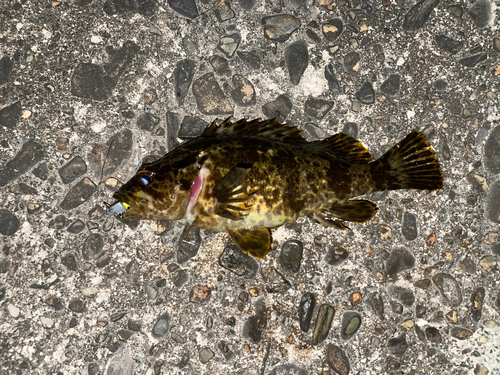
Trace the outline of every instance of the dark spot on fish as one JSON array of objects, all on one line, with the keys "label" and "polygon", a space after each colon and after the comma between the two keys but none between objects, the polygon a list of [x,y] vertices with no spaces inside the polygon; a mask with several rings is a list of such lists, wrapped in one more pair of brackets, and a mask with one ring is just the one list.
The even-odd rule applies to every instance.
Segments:
[{"label": "dark spot on fish", "polygon": [[184,169],[185,168],[196,163],[198,156],[197,154],[189,154],[191,155],[187,155],[181,159],[173,162],[171,165],[172,170]]},{"label": "dark spot on fish", "polygon": [[180,185],[180,190],[182,191],[186,191],[190,189],[192,185],[192,181],[189,181],[185,179],[182,179],[179,181]]}]

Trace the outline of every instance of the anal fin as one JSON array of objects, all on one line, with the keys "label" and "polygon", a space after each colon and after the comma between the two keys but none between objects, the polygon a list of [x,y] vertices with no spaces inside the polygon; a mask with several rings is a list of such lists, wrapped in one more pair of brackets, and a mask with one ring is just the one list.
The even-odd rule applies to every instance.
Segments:
[{"label": "anal fin", "polygon": [[335,204],[314,214],[321,218],[321,216],[323,221],[332,222],[334,217],[338,219],[358,223],[364,223],[370,220],[376,214],[377,208],[375,204],[365,200],[351,200],[336,204]]},{"label": "anal fin", "polygon": [[256,258],[264,258],[270,250],[272,239],[270,228],[261,226],[259,227],[232,229],[227,229],[227,231],[237,246],[244,252]]},{"label": "anal fin", "polygon": [[245,180],[252,167],[251,164],[246,164],[240,163],[227,174],[215,190],[215,196],[218,203],[215,209],[216,214],[223,217],[234,220],[238,220],[246,216],[247,212],[250,207],[248,204],[248,198],[253,192],[249,194],[247,191],[248,184]]}]

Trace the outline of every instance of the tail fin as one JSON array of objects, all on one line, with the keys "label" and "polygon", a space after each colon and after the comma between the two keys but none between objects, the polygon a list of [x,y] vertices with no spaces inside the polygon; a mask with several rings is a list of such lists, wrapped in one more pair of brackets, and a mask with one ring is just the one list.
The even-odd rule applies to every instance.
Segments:
[{"label": "tail fin", "polygon": [[398,144],[383,155],[379,160],[385,166],[387,177],[387,185],[386,189],[390,190],[403,189],[411,189],[432,190],[441,189],[443,185],[443,179],[440,166],[434,151],[428,143],[424,134],[415,130],[409,134]]}]

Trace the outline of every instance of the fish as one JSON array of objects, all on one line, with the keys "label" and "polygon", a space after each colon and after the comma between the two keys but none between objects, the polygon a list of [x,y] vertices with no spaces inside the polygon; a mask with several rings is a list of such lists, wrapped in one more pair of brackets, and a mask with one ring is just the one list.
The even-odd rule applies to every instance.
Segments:
[{"label": "fish", "polygon": [[437,190],[443,188],[443,177],[438,159],[423,133],[413,130],[401,141],[376,160],[359,141],[345,133],[339,133],[322,140],[306,141],[300,128],[272,119],[244,119],[233,122],[230,117],[218,125],[217,119],[206,127],[201,135],[177,147],[155,162],[141,166],[135,175],[112,196],[117,201],[109,206],[107,213],[131,220],[174,220],[183,224],[215,231],[226,231],[240,250],[257,258],[263,258],[269,253],[272,243],[272,230],[301,217],[308,217],[318,224],[349,231],[345,222],[366,223],[376,215],[377,208],[374,203],[357,197],[379,191],[404,189]]}]

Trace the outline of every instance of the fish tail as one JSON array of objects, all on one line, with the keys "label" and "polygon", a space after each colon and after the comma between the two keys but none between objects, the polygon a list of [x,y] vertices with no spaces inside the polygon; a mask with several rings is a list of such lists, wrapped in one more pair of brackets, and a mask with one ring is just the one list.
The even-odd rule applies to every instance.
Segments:
[{"label": "fish tail", "polygon": [[443,188],[443,178],[439,162],[435,155],[435,152],[427,141],[425,135],[418,131],[414,130],[399,143],[384,154],[379,160],[384,170],[387,179],[385,189],[389,190],[404,189],[436,190]]}]

